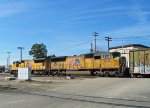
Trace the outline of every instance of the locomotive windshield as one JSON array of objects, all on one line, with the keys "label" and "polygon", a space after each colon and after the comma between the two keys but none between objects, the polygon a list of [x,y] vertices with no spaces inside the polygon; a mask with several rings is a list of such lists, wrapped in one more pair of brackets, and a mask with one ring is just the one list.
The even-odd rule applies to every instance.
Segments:
[{"label": "locomotive windshield", "polygon": [[120,57],[121,57],[121,56],[120,52],[112,52],[112,54],[113,58]]}]

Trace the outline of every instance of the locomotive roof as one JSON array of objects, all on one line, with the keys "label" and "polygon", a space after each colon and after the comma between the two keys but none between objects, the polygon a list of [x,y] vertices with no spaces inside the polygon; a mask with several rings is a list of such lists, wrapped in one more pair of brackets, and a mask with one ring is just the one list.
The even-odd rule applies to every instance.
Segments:
[{"label": "locomotive roof", "polygon": [[65,61],[67,56],[60,56],[58,57],[52,57],[51,60],[52,61],[54,62]]},{"label": "locomotive roof", "polygon": [[60,56],[56,57],[51,57],[51,59],[57,59],[66,58],[68,56]]},{"label": "locomotive roof", "polygon": [[111,54],[111,52],[99,52],[97,53],[93,53],[81,54],[81,56],[89,55],[98,56],[102,55]]},{"label": "locomotive roof", "polygon": [[18,62],[29,61],[33,61],[31,60],[19,60],[18,61],[14,61],[14,62]]},{"label": "locomotive roof", "polygon": [[94,55],[96,53],[88,53],[84,54],[79,55],[81,56],[90,55]]},{"label": "locomotive roof", "polygon": [[35,60],[45,60],[45,58],[38,58],[36,59],[32,59]]}]

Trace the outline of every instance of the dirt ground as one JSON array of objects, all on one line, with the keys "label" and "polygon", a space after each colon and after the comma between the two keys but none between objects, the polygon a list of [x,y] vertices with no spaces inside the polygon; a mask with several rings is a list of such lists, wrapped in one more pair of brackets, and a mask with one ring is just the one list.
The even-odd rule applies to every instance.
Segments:
[{"label": "dirt ground", "polygon": [[[82,107],[91,108],[100,108],[98,107],[107,108],[125,108],[129,107],[136,108],[150,108],[150,89],[149,85],[150,79],[148,78],[115,78],[105,77],[91,78],[93,77],[87,78],[75,77],[75,79],[73,79],[67,80],[66,77],[32,77],[32,81],[17,81],[19,80],[7,81],[5,80],[5,76],[10,76],[7,74],[0,74],[0,103],[4,104],[0,104],[0,108],[21,108],[19,107],[29,108],[33,107],[34,108],[39,108],[43,107],[44,108],[49,108],[53,104],[52,108],[54,107],[61,108],[78,108],[84,108]],[[28,105],[32,105],[33,106],[25,107]],[[14,89],[16,90],[11,90]]]},{"label": "dirt ground", "polygon": [[20,81],[16,79],[17,80],[13,80],[9,81],[4,79],[7,77],[11,77],[11,75],[7,73],[8,74],[2,73],[4,74],[0,74],[0,87],[2,87],[2,86],[6,88],[6,87],[9,88],[25,89],[29,90],[42,91],[51,92],[49,91],[54,91],[58,88],[60,88],[68,85],[69,84],[73,84],[80,83],[80,81],[85,79],[87,78],[81,78],[67,79],[67,77],[63,76],[55,76],[39,77],[33,77],[32,76],[31,81]]}]

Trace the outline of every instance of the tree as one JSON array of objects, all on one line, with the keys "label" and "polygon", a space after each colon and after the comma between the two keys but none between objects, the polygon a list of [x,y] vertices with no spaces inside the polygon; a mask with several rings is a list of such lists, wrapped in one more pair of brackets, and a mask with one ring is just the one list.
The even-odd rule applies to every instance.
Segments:
[{"label": "tree", "polygon": [[45,46],[42,42],[42,44],[36,44],[38,43],[34,44],[33,45],[30,51],[29,50],[29,55],[31,55],[35,58],[38,59],[39,58],[43,58],[47,56],[47,51],[46,44]]}]

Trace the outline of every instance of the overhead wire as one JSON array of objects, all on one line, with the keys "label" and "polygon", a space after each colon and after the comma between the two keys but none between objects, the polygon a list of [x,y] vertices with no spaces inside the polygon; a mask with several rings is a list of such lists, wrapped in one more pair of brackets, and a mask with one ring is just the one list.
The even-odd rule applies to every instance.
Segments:
[{"label": "overhead wire", "polygon": [[[88,43],[94,41],[92,40],[87,40],[89,41],[85,41],[81,43],[82,42],[78,43],[80,42],[76,43],[74,43],[73,46],[69,45],[70,47],[58,50],[52,52],[50,53],[54,53],[66,51],[70,49],[82,46]],[[18,56],[17,58],[18,55],[13,55],[9,57],[11,58],[9,59],[18,59]],[[31,56],[23,56],[23,58],[31,58]],[[7,56],[6,57],[2,57],[0,58],[4,60],[7,59]],[[64,47],[64,46],[63,45],[63,47]]]},{"label": "overhead wire", "polygon": [[136,38],[143,38],[150,37],[150,36],[129,36],[127,37],[122,37],[112,38],[115,39],[123,39]]},{"label": "overhead wire", "polygon": [[[90,41],[90,43],[94,41],[92,40],[87,40],[89,41],[85,41],[81,43],[75,43],[74,41],[73,46],[69,45],[70,47],[62,49],[57,50],[50,53],[54,53],[54,54],[58,52],[63,52],[69,50],[73,48],[79,47],[89,43]],[[112,37],[112,40],[115,41],[133,41],[129,38],[150,38],[150,36],[131,36],[127,37]],[[102,38],[97,38],[97,40],[103,40],[106,38],[104,37]],[[11,59],[15,59],[19,57],[17,57],[13,56],[13,58],[11,55]],[[28,58],[32,56],[24,56],[24,58]],[[8,57],[3,57],[0,59],[5,59]],[[61,47],[61,46],[60,45],[60,47]],[[64,46],[63,45],[63,47],[64,47]],[[1,53],[1,55],[2,55],[2,54]]]},{"label": "overhead wire", "polygon": [[87,41],[80,43],[74,45],[67,48],[61,49],[50,53],[56,53],[61,51],[61,52],[74,48],[82,46],[88,43],[93,41],[94,40],[91,40]]}]

